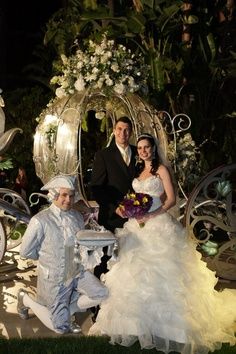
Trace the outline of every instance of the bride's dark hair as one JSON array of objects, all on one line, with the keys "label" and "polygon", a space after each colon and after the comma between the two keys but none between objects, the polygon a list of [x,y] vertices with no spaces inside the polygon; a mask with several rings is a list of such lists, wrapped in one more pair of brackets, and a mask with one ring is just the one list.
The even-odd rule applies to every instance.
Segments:
[{"label": "bride's dark hair", "polygon": [[[157,170],[160,165],[160,158],[157,151],[157,146],[155,140],[152,135],[148,133],[144,133],[139,136],[138,135],[137,144],[142,140],[148,140],[152,147],[154,147],[153,152],[153,156],[151,164],[151,171],[150,171],[152,175],[156,175]],[[136,167],[136,177],[138,177],[144,169],[145,165],[144,161],[138,158],[137,160]]]}]

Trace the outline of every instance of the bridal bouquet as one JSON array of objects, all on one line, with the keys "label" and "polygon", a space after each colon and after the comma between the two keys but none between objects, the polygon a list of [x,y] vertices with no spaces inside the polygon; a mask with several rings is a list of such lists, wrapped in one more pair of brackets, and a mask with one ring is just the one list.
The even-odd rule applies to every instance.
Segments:
[{"label": "bridal bouquet", "polygon": [[124,198],[122,202],[118,205],[123,211],[124,213],[128,218],[142,216],[148,212],[152,204],[153,199],[150,195],[143,193],[128,193]]}]

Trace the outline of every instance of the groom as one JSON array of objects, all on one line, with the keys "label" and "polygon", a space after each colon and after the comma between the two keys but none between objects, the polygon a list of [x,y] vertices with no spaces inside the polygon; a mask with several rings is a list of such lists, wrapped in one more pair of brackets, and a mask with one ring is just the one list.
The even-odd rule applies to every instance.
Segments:
[{"label": "groom", "polygon": [[[136,147],[129,144],[129,142],[132,132],[132,124],[129,118],[124,116],[117,120],[113,130],[114,138],[109,146],[101,150],[96,153],[92,172],[91,187],[92,193],[94,198],[99,205],[98,223],[113,232],[117,228],[121,228],[126,220],[115,213],[120,202],[127,193],[132,187],[132,183],[135,173],[135,165]],[[102,264],[95,268],[94,274],[100,277],[101,274],[107,271],[106,264],[108,258],[106,255],[102,260]]]},{"label": "groom", "polygon": [[107,229],[113,232],[118,227],[122,227],[125,220],[115,213],[120,201],[131,188],[131,184],[135,173],[135,165],[136,147],[129,144],[129,142],[132,132],[132,123],[128,117],[125,116],[118,119],[113,130],[114,138],[109,146],[101,150],[96,153],[92,173],[91,184],[91,188],[93,196],[99,205],[99,209],[98,222]]}]

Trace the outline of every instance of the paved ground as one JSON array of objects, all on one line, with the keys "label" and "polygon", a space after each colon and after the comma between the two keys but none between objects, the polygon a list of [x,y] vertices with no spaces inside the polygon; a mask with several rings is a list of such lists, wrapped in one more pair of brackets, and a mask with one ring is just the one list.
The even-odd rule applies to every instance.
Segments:
[{"label": "paved ground", "polygon": [[[0,266],[0,337],[2,336],[7,339],[12,338],[26,338],[49,337],[58,337],[59,335],[48,329],[32,314],[29,320],[24,321],[18,316],[16,307],[17,303],[16,299],[10,295],[16,296],[19,288],[25,288],[33,295],[35,294],[36,278],[36,269],[35,264],[37,264],[30,261],[21,260],[17,249],[7,252],[4,258],[4,262]],[[82,329],[82,334],[86,334],[92,324],[91,317],[91,312],[87,311],[86,313],[80,313],[77,317],[77,321],[80,325]],[[76,336],[71,334],[70,334],[70,336]]]}]

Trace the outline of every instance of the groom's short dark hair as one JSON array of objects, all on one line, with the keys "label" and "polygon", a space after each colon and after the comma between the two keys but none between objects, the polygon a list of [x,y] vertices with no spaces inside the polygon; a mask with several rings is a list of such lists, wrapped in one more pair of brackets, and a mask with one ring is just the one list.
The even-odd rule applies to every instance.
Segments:
[{"label": "groom's short dark hair", "polygon": [[122,122],[128,124],[131,132],[132,130],[132,123],[130,119],[130,118],[127,117],[127,116],[123,116],[121,117],[116,121],[115,125],[117,125],[118,122]]}]

